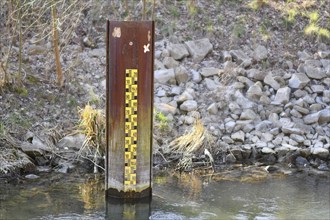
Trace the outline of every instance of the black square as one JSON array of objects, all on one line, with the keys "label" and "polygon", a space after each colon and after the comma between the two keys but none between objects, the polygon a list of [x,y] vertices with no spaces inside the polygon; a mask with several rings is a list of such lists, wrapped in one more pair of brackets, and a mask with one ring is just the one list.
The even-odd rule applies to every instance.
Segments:
[{"label": "black square", "polygon": [[125,163],[126,168],[128,165],[128,163]]},{"label": "black square", "polygon": [[137,144],[137,141],[133,141],[133,144]]},{"label": "black square", "polygon": [[136,159],[137,156],[135,155],[133,155],[133,159]]}]

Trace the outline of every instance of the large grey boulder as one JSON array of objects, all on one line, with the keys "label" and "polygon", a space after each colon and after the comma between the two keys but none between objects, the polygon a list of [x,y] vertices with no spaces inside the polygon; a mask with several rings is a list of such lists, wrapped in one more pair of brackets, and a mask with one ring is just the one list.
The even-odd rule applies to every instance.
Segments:
[{"label": "large grey boulder", "polygon": [[314,148],[312,148],[311,151],[312,154],[321,158],[327,158],[329,154],[329,150],[324,148],[318,147]]},{"label": "large grey boulder", "polygon": [[308,77],[312,79],[322,79],[326,77],[325,70],[324,72],[321,68],[317,68],[312,66],[304,66],[305,71]]},{"label": "large grey boulder", "polygon": [[260,98],[263,94],[262,89],[261,90],[260,86],[256,85],[251,86],[248,90],[247,93],[246,92],[248,98],[251,100],[256,100],[256,101],[260,99]]},{"label": "large grey boulder", "polygon": [[189,53],[185,45],[183,44],[171,44],[168,49],[171,57],[172,57],[176,60],[180,60],[184,58],[189,56]]},{"label": "large grey boulder", "polygon": [[236,132],[231,135],[231,139],[235,141],[244,142],[245,138],[245,133],[243,131],[239,131],[237,132]]},{"label": "large grey boulder", "polygon": [[319,118],[318,122],[319,124],[330,123],[330,108],[328,108],[321,110],[319,113]]},{"label": "large grey boulder", "polygon": [[305,87],[310,81],[310,79],[305,75],[307,74],[301,73],[296,73],[295,75],[294,73],[289,81],[289,87],[292,88],[297,89],[301,89]]},{"label": "large grey boulder", "polygon": [[74,134],[76,135],[71,135],[63,137],[57,144],[57,147],[61,149],[73,149],[78,150],[82,147],[86,137],[84,134]]},{"label": "large grey boulder", "polygon": [[185,46],[186,45],[189,52],[192,57],[194,62],[198,63],[202,61],[205,57],[206,55],[212,51],[213,47],[213,46],[208,38],[206,38],[202,39],[193,41],[189,41],[185,42]]},{"label": "large grey boulder", "polygon": [[165,69],[163,70],[156,70],[154,73],[154,78],[156,83],[166,84],[168,83],[172,84],[176,84],[175,74],[174,69]]}]

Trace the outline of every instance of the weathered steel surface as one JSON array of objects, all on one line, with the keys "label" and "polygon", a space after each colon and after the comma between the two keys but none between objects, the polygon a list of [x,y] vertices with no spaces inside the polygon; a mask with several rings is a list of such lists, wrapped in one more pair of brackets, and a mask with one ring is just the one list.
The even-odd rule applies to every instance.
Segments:
[{"label": "weathered steel surface", "polygon": [[127,22],[107,21],[107,76],[107,107],[106,111],[107,121],[107,149],[106,172],[106,188],[108,196],[123,197],[142,197],[151,195],[151,161],[153,96],[153,74],[154,36],[154,22],[150,21],[143,22],[133,21]]}]

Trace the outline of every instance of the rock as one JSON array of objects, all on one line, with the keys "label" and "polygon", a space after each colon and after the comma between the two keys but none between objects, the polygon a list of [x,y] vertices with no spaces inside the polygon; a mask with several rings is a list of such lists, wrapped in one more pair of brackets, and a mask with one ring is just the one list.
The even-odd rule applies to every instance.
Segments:
[{"label": "rock", "polygon": [[180,109],[184,111],[188,111],[188,112],[196,110],[198,105],[197,106],[197,102],[193,100],[188,100],[184,102],[180,105]]},{"label": "rock", "polygon": [[261,151],[262,153],[267,154],[275,154],[276,152],[272,149],[268,147],[263,147]]},{"label": "rock", "polygon": [[196,120],[197,119],[191,116],[185,116],[184,121],[184,123],[190,125],[194,123],[195,123]]},{"label": "rock", "polygon": [[232,121],[227,122],[225,124],[225,128],[227,133],[231,133],[235,127],[236,126],[236,122]]},{"label": "rock", "polygon": [[272,75],[271,71],[270,73],[269,73],[265,76],[263,82],[264,80],[264,83],[272,87],[273,89],[278,90],[280,88],[280,84],[276,81]]},{"label": "rock", "polygon": [[207,78],[204,79],[207,89],[212,90],[214,90],[218,88],[218,86],[214,81],[214,80]]},{"label": "rock", "polygon": [[192,81],[198,83],[202,81],[202,77],[200,73],[194,70],[192,70]]},{"label": "rock", "polygon": [[257,61],[260,61],[266,59],[268,56],[268,52],[266,48],[267,47],[261,46],[263,45],[258,45],[255,49],[253,54],[253,58]]},{"label": "rock", "polygon": [[170,45],[168,49],[171,57],[176,60],[180,60],[184,58],[189,56],[189,53],[186,46],[183,44],[170,44]]},{"label": "rock", "polygon": [[306,73],[309,78],[314,79],[322,79],[326,77],[326,75],[324,71],[323,72],[321,68],[316,68],[312,66],[305,66],[304,68]]},{"label": "rock", "polygon": [[330,170],[329,166],[325,163],[320,164],[317,168],[318,170],[323,171],[330,171]]},{"label": "rock", "polygon": [[240,117],[240,120],[254,120],[258,117],[253,110],[249,109],[245,109],[242,113]]},{"label": "rock", "polygon": [[299,169],[301,169],[308,168],[310,165],[309,161],[305,158],[300,156],[298,156],[295,160],[295,166]]},{"label": "rock", "polygon": [[178,67],[179,66],[179,62],[175,60],[171,57],[166,57],[163,59],[163,63],[165,67],[169,69]]},{"label": "rock", "polygon": [[156,83],[167,84],[167,83],[172,84],[176,84],[175,73],[174,74],[174,69],[166,69],[162,70],[156,70],[154,73],[155,81]]},{"label": "rock", "polygon": [[309,110],[300,106],[296,105],[292,108],[294,109],[302,114],[304,114],[305,115],[309,113]]},{"label": "rock", "polygon": [[30,180],[41,178],[37,175],[33,174],[29,174],[24,177],[27,179],[32,179]]},{"label": "rock", "polygon": [[237,79],[238,81],[248,86],[249,87],[253,86],[255,83],[251,80],[246,77],[242,76],[238,76]]},{"label": "rock", "polygon": [[250,109],[254,107],[255,105],[256,104],[250,101],[246,98],[244,96],[241,92],[237,90],[234,95],[235,99],[236,99],[236,103],[240,106],[241,106],[242,109]]},{"label": "rock", "polygon": [[297,54],[299,58],[299,60],[303,60],[301,61],[307,60],[312,58],[312,57],[308,52],[304,50],[304,51],[301,52],[300,50]]},{"label": "rock", "polygon": [[75,134],[77,135],[67,136],[66,136],[60,140],[57,144],[57,147],[61,149],[69,149],[80,150],[83,145],[83,144],[85,141],[86,136],[83,134]]},{"label": "rock", "polygon": [[291,134],[290,137],[292,139],[299,143],[303,143],[305,140],[305,138],[303,136],[295,134]]},{"label": "rock", "polygon": [[38,45],[30,45],[28,48],[28,55],[32,55],[30,56],[37,55],[44,55],[48,51],[47,47]]},{"label": "rock", "polygon": [[310,81],[310,79],[303,73],[296,73],[295,75],[294,73],[289,81],[289,84],[288,84],[290,88],[299,89],[301,89],[305,87]]},{"label": "rock", "polygon": [[177,108],[174,107],[168,104],[164,103],[157,103],[155,106],[156,110],[164,114],[165,115],[166,115],[170,114],[175,115]]},{"label": "rock", "polygon": [[329,150],[328,149],[317,147],[319,148],[313,148],[311,149],[311,153],[316,156],[322,158],[327,158],[329,154]]},{"label": "rock", "polygon": [[243,131],[239,131],[237,132],[232,134],[231,136],[232,140],[242,142],[244,142],[245,138],[245,133]]},{"label": "rock", "polygon": [[319,117],[318,122],[319,124],[330,123],[330,108],[328,108],[321,110],[319,113]]},{"label": "rock", "polygon": [[273,123],[270,121],[266,120],[264,121],[263,121],[257,124],[255,128],[257,131],[264,132],[269,131],[272,127],[273,129]]},{"label": "rock", "polygon": [[174,95],[180,95],[182,90],[183,89],[179,86],[174,86],[173,88],[172,86],[170,93],[168,94],[172,95],[176,96]]},{"label": "rock", "polygon": [[93,49],[88,52],[88,54],[91,58],[92,57],[102,58],[106,56],[106,52],[105,48],[96,48],[98,49]]},{"label": "rock", "polygon": [[212,103],[207,109],[207,110],[209,113],[210,114],[216,115],[218,112],[218,107],[216,103]]},{"label": "rock", "polygon": [[314,93],[323,93],[325,89],[326,88],[322,85],[312,85],[311,88]]},{"label": "rock", "polygon": [[320,117],[320,112],[316,112],[318,113],[313,113],[305,116],[303,119],[305,124],[310,124],[317,123]]},{"label": "rock", "polygon": [[213,47],[209,40],[210,39],[205,38],[203,39],[193,41],[189,41],[185,42],[185,44],[187,47],[189,52],[192,57],[194,62],[197,63],[201,62],[205,57],[206,55],[212,51]]},{"label": "rock", "polygon": [[232,58],[231,54],[227,51],[223,51],[222,53],[223,55],[223,59],[225,62],[228,61],[232,62]]},{"label": "rock", "polygon": [[300,129],[296,128],[288,127],[284,126],[283,128],[282,126],[282,132],[285,134],[297,134],[299,135],[303,133]]},{"label": "rock", "polygon": [[230,153],[231,154],[226,155],[226,159],[225,157],[226,163],[235,163],[236,161],[236,159],[234,155]]},{"label": "rock", "polygon": [[178,84],[180,84],[188,81],[190,76],[190,75],[187,69],[181,66],[175,69],[175,78]]},{"label": "rock", "polygon": [[249,77],[251,79],[263,81],[265,77],[265,76],[264,72],[261,71],[257,69],[249,69],[247,72],[248,79]]},{"label": "rock", "polygon": [[165,68],[164,64],[157,59],[155,59],[154,64],[155,71],[156,70],[161,70],[165,69]]},{"label": "rock", "polygon": [[251,58],[250,58],[241,50],[231,50],[230,53],[234,59],[237,63],[238,64],[245,64],[242,66],[246,67],[250,65],[251,65],[252,61],[251,62]]},{"label": "rock", "polygon": [[246,94],[247,94],[247,97],[251,100],[253,100],[258,101],[263,94],[263,92],[261,88],[259,87],[261,86],[259,86],[255,84],[256,85],[251,86],[248,90]]},{"label": "rock", "polygon": [[220,73],[220,69],[212,67],[205,67],[201,69],[201,75],[205,77],[209,77],[214,75],[218,75]]},{"label": "rock", "polygon": [[238,146],[233,146],[230,151],[234,156],[236,159],[236,160],[241,161],[243,159],[242,154],[242,149]]},{"label": "rock", "polygon": [[278,90],[276,94],[274,102],[277,103],[282,104],[286,104],[288,103],[290,99],[291,89],[289,87],[286,87],[282,88],[278,89]]}]

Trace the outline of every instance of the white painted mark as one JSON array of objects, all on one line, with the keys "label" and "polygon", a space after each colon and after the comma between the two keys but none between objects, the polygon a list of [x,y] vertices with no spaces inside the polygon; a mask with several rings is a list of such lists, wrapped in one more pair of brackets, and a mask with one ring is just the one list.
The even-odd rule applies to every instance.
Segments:
[{"label": "white painted mark", "polygon": [[121,36],[121,28],[119,27],[115,27],[112,33],[112,36],[115,37],[120,38]]},{"label": "white painted mark", "polygon": [[148,41],[149,43],[151,39],[151,31],[148,31],[148,37],[147,35]]},{"label": "white painted mark", "polygon": [[130,43],[129,41],[129,45],[132,46],[133,44],[132,40]]},{"label": "white painted mark", "polygon": [[149,52],[150,52],[149,46],[150,46],[149,42],[147,45],[144,45],[144,53]]}]

